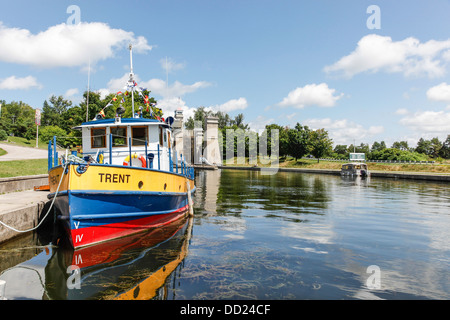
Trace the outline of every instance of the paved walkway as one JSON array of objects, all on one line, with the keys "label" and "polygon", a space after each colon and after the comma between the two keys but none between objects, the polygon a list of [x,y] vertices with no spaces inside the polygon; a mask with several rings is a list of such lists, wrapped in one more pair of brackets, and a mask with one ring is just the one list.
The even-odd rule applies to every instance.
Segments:
[{"label": "paved walkway", "polygon": [[7,154],[0,156],[0,161],[24,160],[31,159],[46,159],[48,156],[48,151],[46,150],[29,147],[16,146],[9,144],[4,144],[0,143],[0,148],[6,151]]},{"label": "paved walkway", "polygon": [[14,192],[8,193],[0,195],[0,216],[5,213],[11,212],[31,205],[34,205],[40,202],[48,202],[47,196],[50,192],[44,191],[24,190],[26,191]]}]

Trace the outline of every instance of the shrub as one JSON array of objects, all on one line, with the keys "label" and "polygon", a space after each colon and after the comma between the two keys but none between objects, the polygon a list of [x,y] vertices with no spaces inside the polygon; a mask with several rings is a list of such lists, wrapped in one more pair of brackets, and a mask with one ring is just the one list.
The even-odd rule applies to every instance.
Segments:
[{"label": "shrub", "polygon": [[62,129],[56,126],[46,126],[42,128],[39,133],[40,139],[43,142],[47,143],[54,138],[52,137],[54,136],[60,137],[64,137],[67,135],[66,132]]},{"label": "shrub", "polygon": [[8,136],[6,132],[4,131],[6,130],[0,130],[0,141],[6,140]]},{"label": "shrub", "polygon": [[369,160],[381,160],[404,161],[426,161],[428,160],[426,155],[417,152],[413,152],[404,150],[400,150],[395,148],[388,148],[380,150],[372,151],[369,155]]}]

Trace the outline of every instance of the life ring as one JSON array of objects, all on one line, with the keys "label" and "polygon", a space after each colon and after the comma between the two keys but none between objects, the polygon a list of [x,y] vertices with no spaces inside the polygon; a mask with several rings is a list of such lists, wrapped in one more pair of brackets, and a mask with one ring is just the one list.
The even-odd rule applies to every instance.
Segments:
[{"label": "life ring", "polygon": [[[146,161],[143,155],[137,155],[135,152],[131,157],[133,159],[137,159],[141,161],[141,164],[143,168],[146,168]],[[128,166],[131,165],[130,157],[131,156],[128,156],[124,159],[123,164],[124,166]]]}]

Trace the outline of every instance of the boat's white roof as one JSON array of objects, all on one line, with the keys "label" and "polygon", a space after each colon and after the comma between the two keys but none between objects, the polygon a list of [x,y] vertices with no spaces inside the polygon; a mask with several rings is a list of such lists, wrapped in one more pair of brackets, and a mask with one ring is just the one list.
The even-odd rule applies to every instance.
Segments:
[{"label": "boat's white roof", "polygon": [[362,162],[348,162],[350,163],[346,163],[342,165],[359,165],[363,164],[364,165],[368,165],[366,163]]}]

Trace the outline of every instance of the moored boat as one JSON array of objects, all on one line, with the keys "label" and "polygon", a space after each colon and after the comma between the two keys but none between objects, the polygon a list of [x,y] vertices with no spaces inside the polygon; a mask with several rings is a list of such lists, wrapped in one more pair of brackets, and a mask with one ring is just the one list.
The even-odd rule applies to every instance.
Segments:
[{"label": "moored boat", "polygon": [[134,113],[134,96],[135,84],[131,67],[130,78],[128,82],[133,104],[132,118],[122,118],[123,107],[117,108],[115,118],[105,119],[100,115],[93,120],[85,122],[75,128],[82,132],[82,155],[68,154],[58,157],[55,138],[49,144],[49,179],[50,193],[48,197],[53,200],[58,213],[57,219],[61,221],[69,236],[69,240],[74,248],[90,245],[124,236],[167,224],[187,215],[192,208],[191,196],[195,189],[193,168],[188,166],[183,157],[173,150],[173,138],[171,128],[174,119],[170,116],[165,120],[159,117],[148,119]]},{"label": "moored boat", "polygon": [[370,171],[369,173],[368,167],[366,163],[354,162],[356,163],[346,163],[342,165],[341,170],[341,175],[344,176],[366,177],[370,176]]}]

